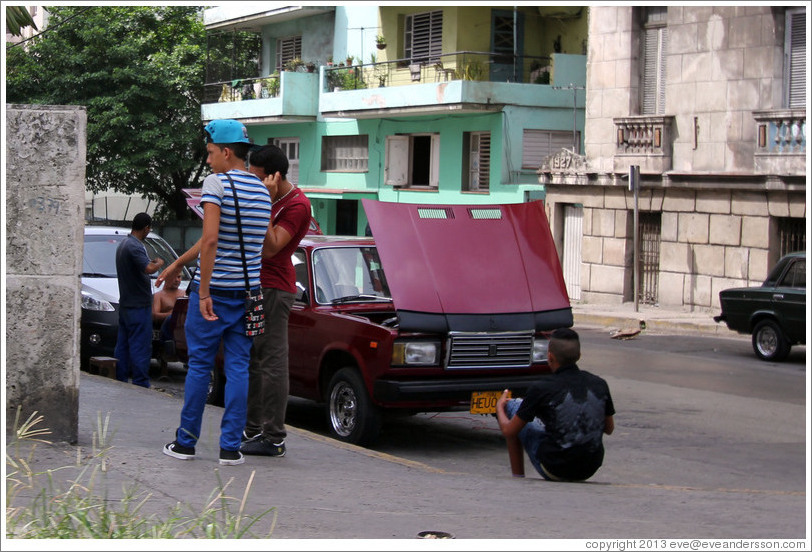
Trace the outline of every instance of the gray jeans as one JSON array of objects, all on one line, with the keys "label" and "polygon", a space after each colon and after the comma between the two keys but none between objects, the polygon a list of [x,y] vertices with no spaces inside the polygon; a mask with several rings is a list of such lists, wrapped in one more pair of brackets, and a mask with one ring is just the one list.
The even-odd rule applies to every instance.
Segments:
[{"label": "gray jeans", "polygon": [[249,382],[246,430],[249,436],[260,432],[273,443],[281,443],[286,438],[285,418],[289,389],[288,356],[288,323],[290,311],[295,298],[295,294],[272,288],[262,288],[266,323],[264,335],[254,337],[249,366]]}]

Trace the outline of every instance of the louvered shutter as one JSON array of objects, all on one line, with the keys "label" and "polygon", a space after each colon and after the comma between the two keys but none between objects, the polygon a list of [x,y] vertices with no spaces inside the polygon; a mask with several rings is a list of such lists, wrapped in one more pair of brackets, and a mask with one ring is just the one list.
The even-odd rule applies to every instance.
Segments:
[{"label": "louvered shutter", "polygon": [[644,51],[643,56],[644,60],[642,85],[643,85],[642,115],[663,114],[665,111],[665,50],[666,28],[659,28],[644,29]]},{"label": "louvered shutter", "polygon": [[573,139],[572,132],[558,131],[547,131],[531,129],[525,129],[523,135],[522,169],[538,169],[545,158],[563,149],[572,149],[573,143]]},{"label": "louvered shutter", "polygon": [[412,15],[407,17],[405,33],[405,57],[414,61],[426,62],[439,61],[442,50],[442,10],[427,12]]},{"label": "louvered shutter", "polygon": [[788,64],[788,81],[785,86],[788,107],[792,108],[799,107],[805,107],[806,95],[806,17],[805,8],[796,10],[788,10],[786,17],[786,37],[785,53]]}]

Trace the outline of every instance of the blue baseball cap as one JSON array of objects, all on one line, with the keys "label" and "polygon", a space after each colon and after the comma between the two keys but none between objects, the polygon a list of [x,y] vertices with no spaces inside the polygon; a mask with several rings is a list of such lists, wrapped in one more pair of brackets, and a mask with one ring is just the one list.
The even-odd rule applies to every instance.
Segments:
[{"label": "blue baseball cap", "polygon": [[224,144],[239,143],[251,143],[247,130],[244,124],[236,120],[230,119],[211,120],[205,127],[204,130],[206,134],[206,143]]}]

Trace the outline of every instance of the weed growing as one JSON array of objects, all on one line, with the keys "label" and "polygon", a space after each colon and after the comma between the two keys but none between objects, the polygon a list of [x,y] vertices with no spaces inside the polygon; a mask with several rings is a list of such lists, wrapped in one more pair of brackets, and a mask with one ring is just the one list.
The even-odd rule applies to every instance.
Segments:
[{"label": "weed growing", "polygon": [[[100,495],[95,488],[101,476],[108,468],[107,456],[110,449],[109,414],[103,421],[99,413],[92,443],[92,450],[88,458],[82,458],[81,449],[77,447],[76,465],[36,472],[31,468],[38,446],[51,444],[44,438],[51,432],[41,427],[44,418],[35,412],[21,423],[19,408],[15,417],[14,432],[6,446],[6,537],[20,539],[77,539],[206,538],[213,539],[268,538],[273,531],[276,521],[276,507],[271,507],[255,515],[246,515],[245,507],[254,478],[253,471],[240,499],[230,496],[227,491],[234,478],[224,484],[217,470],[218,483],[199,512],[178,503],[164,517],[144,512],[152,494],[138,490],[137,486],[124,487],[121,499],[109,499],[104,489]],[[77,476],[60,483],[57,471],[78,468]],[[271,526],[266,534],[255,534],[258,523],[270,515]]]}]

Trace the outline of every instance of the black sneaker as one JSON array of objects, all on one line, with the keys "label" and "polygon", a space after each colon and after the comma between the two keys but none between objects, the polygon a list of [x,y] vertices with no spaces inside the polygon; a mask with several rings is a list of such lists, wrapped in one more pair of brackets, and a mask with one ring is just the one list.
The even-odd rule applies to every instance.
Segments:
[{"label": "black sneaker", "polygon": [[219,458],[219,465],[236,465],[243,464],[245,461],[243,454],[239,450],[233,451],[226,450],[221,448]]},{"label": "black sneaker", "polygon": [[257,455],[279,457],[285,456],[286,452],[286,448],[284,440],[280,443],[273,443],[269,440],[263,437],[263,438],[243,443],[240,450],[247,455]]},{"label": "black sneaker", "polygon": [[164,446],[163,453],[169,456],[182,460],[193,460],[195,456],[195,447],[186,447],[181,445],[176,441],[174,441]]},{"label": "black sneaker", "polygon": [[259,439],[263,436],[261,432],[257,433],[252,436],[248,436],[247,430],[244,430],[241,437],[241,441],[242,443],[251,442]]}]

